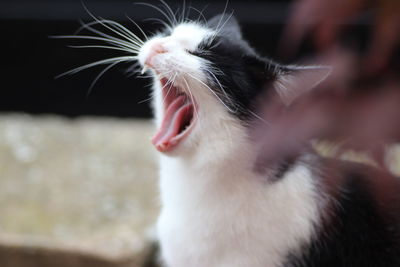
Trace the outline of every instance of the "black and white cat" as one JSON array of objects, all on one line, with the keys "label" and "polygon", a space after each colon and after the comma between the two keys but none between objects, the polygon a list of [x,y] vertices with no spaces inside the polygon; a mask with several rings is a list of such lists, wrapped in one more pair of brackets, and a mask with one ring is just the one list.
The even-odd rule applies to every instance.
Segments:
[{"label": "black and white cat", "polygon": [[[177,22],[144,42],[123,26],[113,21],[93,17],[95,21],[81,26],[98,36],[73,35],[57,37],[93,40],[107,42],[106,46],[84,46],[126,51],[129,55],[99,61],[77,68],[66,73],[71,74],[97,65],[110,64],[96,79],[118,63],[137,61],[154,79],[153,102],[157,132],[152,140],[160,155],[160,187],[162,207],[157,226],[163,262],[169,267],[400,267],[400,186],[397,178],[365,165],[323,158],[308,149],[285,158],[277,155],[275,160],[263,161],[261,145],[254,136],[257,123],[266,123],[261,116],[257,115],[266,90],[271,90],[281,97],[282,103],[289,104],[304,91],[316,86],[329,74],[330,69],[325,67],[305,67],[283,66],[258,55],[242,37],[239,25],[233,17],[221,15],[206,22]],[[98,24],[118,36],[113,36],[92,28]],[[274,125],[264,127],[268,132]]]},{"label": "black and white cat", "polygon": [[[151,38],[141,46],[138,58],[143,67],[150,70],[154,78],[154,102],[155,120],[158,130],[152,141],[160,154],[160,185],[162,208],[157,225],[163,260],[168,267],[278,267],[400,266],[400,196],[392,193],[400,187],[398,183],[392,176],[383,182],[373,178],[380,172],[367,166],[337,161],[333,166],[328,160],[311,153],[298,155],[277,172],[274,165],[262,172],[255,169],[259,151],[257,143],[250,138],[252,121],[257,118],[255,104],[267,85],[283,96],[294,94],[296,83],[307,77],[309,87],[316,85],[327,76],[329,69],[316,67],[300,68],[279,65],[258,55],[242,37],[238,24],[233,18],[218,15],[207,23],[189,22],[181,23]],[[319,72],[319,75],[307,75],[308,72]],[[328,177],[332,175],[336,177],[333,183]]]}]

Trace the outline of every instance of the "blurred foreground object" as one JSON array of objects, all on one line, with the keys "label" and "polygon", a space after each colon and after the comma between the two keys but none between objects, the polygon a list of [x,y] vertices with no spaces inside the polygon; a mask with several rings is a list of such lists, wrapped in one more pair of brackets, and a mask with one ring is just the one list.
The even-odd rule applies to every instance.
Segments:
[{"label": "blurred foreground object", "polygon": [[39,266],[76,267],[91,266],[102,267],[143,266],[152,252],[151,235],[152,224],[158,213],[155,182],[156,178],[153,150],[148,140],[153,128],[148,121],[89,118],[70,120],[54,116],[36,117],[21,115],[0,115],[0,267],[28,267]]},{"label": "blurred foreground object", "polygon": [[[273,143],[288,144],[289,153],[295,153],[311,140],[329,140],[341,146],[336,151],[338,156],[350,149],[368,154],[378,166],[387,169],[386,151],[389,146],[400,141],[400,66],[399,61],[400,23],[400,1],[396,0],[338,0],[334,1],[314,0],[297,0],[282,39],[281,48],[283,56],[290,57],[295,54],[304,40],[310,39],[315,45],[316,52],[310,61],[333,67],[331,75],[315,88],[299,97],[291,107],[283,108],[278,105],[264,105],[263,115],[269,122],[273,122],[275,130],[268,134],[264,145],[267,154],[274,155]],[[348,23],[361,18],[368,10],[374,15],[369,28],[369,39],[364,50],[352,45],[342,41],[342,33],[351,30]],[[362,40],[354,40],[360,43],[366,42]],[[350,36],[354,39],[358,36]]]},{"label": "blurred foreground object", "polygon": [[381,71],[388,67],[392,56],[400,42],[400,1],[396,0],[337,0],[333,1],[315,0],[298,0],[294,8],[292,16],[288,23],[282,43],[284,47],[284,51],[290,53],[297,49],[300,43],[308,34],[312,34],[312,38],[319,49],[328,49],[337,44],[339,38],[345,24],[360,18],[364,11],[371,11],[373,15],[372,27],[370,35],[370,41],[368,45],[368,52],[364,55],[365,59],[361,62],[366,71],[371,72]]}]

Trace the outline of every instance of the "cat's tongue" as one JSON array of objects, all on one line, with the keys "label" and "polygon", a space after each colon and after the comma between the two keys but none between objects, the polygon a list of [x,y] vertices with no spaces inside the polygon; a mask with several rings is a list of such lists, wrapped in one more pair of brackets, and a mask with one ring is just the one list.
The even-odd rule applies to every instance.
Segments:
[{"label": "cat's tongue", "polygon": [[152,139],[152,142],[156,149],[161,152],[165,152],[169,151],[179,143],[187,134],[186,127],[189,127],[193,116],[193,105],[185,96],[181,95],[176,97],[169,105],[166,110],[161,126]]}]

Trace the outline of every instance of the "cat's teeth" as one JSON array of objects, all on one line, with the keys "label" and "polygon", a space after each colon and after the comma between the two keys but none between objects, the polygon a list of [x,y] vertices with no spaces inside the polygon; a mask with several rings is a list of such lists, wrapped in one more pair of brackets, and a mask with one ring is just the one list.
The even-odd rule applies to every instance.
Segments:
[{"label": "cat's teeth", "polygon": [[149,68],[145,65],[142,70],[141,72],[142,76],[148,69]]}]

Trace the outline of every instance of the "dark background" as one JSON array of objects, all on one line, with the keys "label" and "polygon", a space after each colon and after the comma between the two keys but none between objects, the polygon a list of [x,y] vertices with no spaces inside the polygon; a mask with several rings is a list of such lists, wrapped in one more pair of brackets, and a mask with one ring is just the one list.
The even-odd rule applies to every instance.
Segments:
[{"label": "dark background", "polygon": [[[103,76],[87,96],[90,84],[104,66],[83,71],[77,74],[56,79],[54,77],[73,68],[98,60],[120,55],[99,49],[72,49],[67,46],[80,44],[73,40],[61,40],[49,39],[50,35],[71,35],[80,27],[79,20],[87,22],[91,21],[80,0],[0,0],[1,63],[0,112],[26,112],[34,114],[53,113],[73,117],[83,115],[99,115],[125,117],[150,117],[149,102],[139,103],[149,97],[149,80],[126,76],[127,64],[118,65]],[[278,60],[284,60],[276,53],[279,37],[288,15],[291,1],[253,1],[230,1],[228,10],[232,10],[242,26],[245,36],[255,48],[264,54]],[[140,34],[126,17],[127,14],[148,32],[161,28],[158,24],[142,21],[151,17],[162,18],[158,12],[151,8],[133,4],[133,0],[84,0],[85,4],[90,11],[97,16],[118,21],[137,34]],[[189,3],[200,10],[207,6],[204,15],[209,18],[223,11],[226,1],[193,1]],[[312,47],[305,43],[296,58],[299,58],[312,51]],[[355,24],[352,35],[362,33],[365,25]],[[174,9],[182,6],[183,0],[166,2]],[[144,1],[158,5],[158,1]],[[197,17],[194,11],[192,17]]]}]

